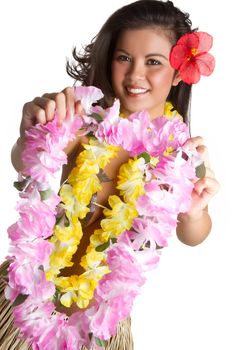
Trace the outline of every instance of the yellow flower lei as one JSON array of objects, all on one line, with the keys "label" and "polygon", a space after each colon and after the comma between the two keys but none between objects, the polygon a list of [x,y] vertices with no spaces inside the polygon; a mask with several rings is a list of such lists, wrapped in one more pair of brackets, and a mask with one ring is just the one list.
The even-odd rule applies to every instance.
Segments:
[{"label": "yellow flower lei", "polygon": [[[76,160],[76,166],[71,172],[67,180],[60,188],[61,206],[65,211],[54,227],[54,232],[50,240],[54,245],[54,250],[50,257],[49,267],[46,271],[46,278],[55,284],[58,294],[62,294],[59,299],[63,306],[70,307],[74,302],[80,308],[86,308],[89,304],[99,280],[110,271],[106,262],[106,255],[104,251],[124,231],[131,228],[133,220],[138,214],[135,205],[137,198],[144,193],[144,184],[142,171],[140,169],[140,164],[145,160],[142,158],[130,158],[127,163],[123,164],[120,168],[118,177],[117,188],[120,192],[121,199],[117,194],[109,196],[108,202],[111,209],[104,208],[103,213],[106,217],[100,221],[100,229],[96,229],[90,238],[90,243],[85,254],[81,259],[81,265],[85,271],[80,275],[72,275],[68,277],[58,276],[63,268],[73,266],[72,258],[78,247],[83,235],[81,220],[85,218],[90,211],[90,204],[99,205],[93,201],[93,196],[102,189],[100,174],[112,158],[116,157],[119,147],[101,143],[94,139],[90,139],[88,144],[83,145],[84,149],[78,156]],[[171,103],[167,102],[164,109],[164,114],[169,120],[180,115],[174,109]],[[156,165],[156,159],[151,156],[150,163]]]}]

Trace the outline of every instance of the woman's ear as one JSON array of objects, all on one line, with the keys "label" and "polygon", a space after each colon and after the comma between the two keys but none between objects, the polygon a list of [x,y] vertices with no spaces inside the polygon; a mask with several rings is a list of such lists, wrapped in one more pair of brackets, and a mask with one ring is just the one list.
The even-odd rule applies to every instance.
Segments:
[{"label": "woman's ear", "polygon": [[181,80],[182,80],[178,71],[176,71],[174,75],[174,77],[173,81],[172,86],[177,86]]}]

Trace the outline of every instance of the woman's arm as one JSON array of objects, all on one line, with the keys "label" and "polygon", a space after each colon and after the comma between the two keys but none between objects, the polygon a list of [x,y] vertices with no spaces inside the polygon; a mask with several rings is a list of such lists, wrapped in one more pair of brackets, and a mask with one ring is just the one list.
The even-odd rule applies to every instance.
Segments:
[{"label": "woman's arm", "polygon": [[178,219],[177,232],[177,236],[181,242],[188,245],[193,246],[197,245],[203,242],[210,232],[211,231],[212,223],[210,216],[208,212],[207,208],[200,212],[200,216],[193,217],[188,214],[189,213],[183,214],[179,214]]}]

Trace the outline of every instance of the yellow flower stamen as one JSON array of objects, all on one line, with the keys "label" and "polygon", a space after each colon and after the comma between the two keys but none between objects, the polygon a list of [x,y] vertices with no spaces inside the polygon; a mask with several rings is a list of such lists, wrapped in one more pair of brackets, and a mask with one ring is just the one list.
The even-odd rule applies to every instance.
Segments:
[{"label": "yellow flower stamen", "polygon": [[192,48],[191,51],[192,56],[196,56],[199,52],[197,48]]}]

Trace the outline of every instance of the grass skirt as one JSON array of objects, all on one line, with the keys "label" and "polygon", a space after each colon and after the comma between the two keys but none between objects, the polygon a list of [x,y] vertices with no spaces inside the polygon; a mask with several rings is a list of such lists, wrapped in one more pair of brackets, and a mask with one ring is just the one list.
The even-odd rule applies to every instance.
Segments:
[{"label": "grass skirt", "polygon": [[[7,261],[0,265],[0,350],[31,350],[32,348],[23,338],[19,337],[19,330],[14,327],[14,318],[13,318],[11,302],[5,299],[4,290],[6,285],[7,269],[9,264]],[[107,345],[106,350],[133,350],[133,342],[131,330],[131,323],[130,318],[129,318],[121,322],[120,323],[117,330],[117,334],[111,338]],[[83,347],[82,350],[88,350]]]}]

